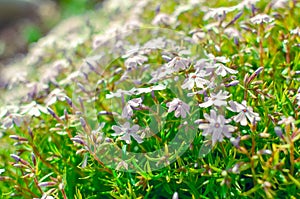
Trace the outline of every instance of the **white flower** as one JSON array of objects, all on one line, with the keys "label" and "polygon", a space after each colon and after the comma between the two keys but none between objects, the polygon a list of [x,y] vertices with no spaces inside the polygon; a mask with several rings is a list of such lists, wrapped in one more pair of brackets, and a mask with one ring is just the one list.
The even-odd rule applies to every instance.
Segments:
[{"label": "white flower", "polygon": [[290,31],[291,34],[295,35],[300,37],[300,27],[298,27]]},{"label": "white flower", "polygon": [[217,57],[212,54],[208,54],[207,57],[208,55],[208,60],[209,60],[214,63],[219,62],[224,64],[230,62],[230,60],[224,56],[217,56]]},{"label": "white flower", "polygon": [[[48,89],[49,87],[50,86],[46,84],[41,82],[33,82],[26,84],[27,89],[28,87],[27,94],[30,100],[31,99],[32,99],[40,93]],[[52,81],[55,82],[55,80]]]},{"label": "white flower", "polygon": [[127,163],[123,160],[121,160],[118,164],[116,168],[116,170],[120,170],[122,166],[125,170],[128,170],[128,163]]},{"label": "white flower", "polygon": [[54,62],[53,63],[51,68],[55,70],[60,71],[65,68],[68,68],[70,64],[68,62],[66,59],[60,59],[62,60],[58,60]]},{"label": "white flower", "polygon": [[127,70],[136,69],[137,69],[137,67],[142,65],[144,62],[148,61],[148,58],[146,56],[140,55],[136,55],[132,57],[131,57],[127,59],[126,59],[125,63],[124,63],[127,69]]},{"label": "white flower", "polygon": [[239,73],[235,70],[231,69],[220,63],[217,63],[211,66],[211,67],[215,69],[215,73],[218,75],[221,75],[223,77],[227,75],[227,73],[231,74],[235,74]]},{"label": "white flower", "polygon": [[101,46],[106,46],[109,42],[109,40],[111,36],[112,35],[108,36],[110,35],[106,35],[100,34],[102,35],[96,35],[93,39],[93,45],[92,43],[93,49],[96,49]]},{"label": "white flower", "polygon": [[5,106],[0,108],[0,118],[2,118],[6,116],[11,113],[15,113],[19,111],[19,106],[7,105],[9,106]]},{"label": "white flower", "polygon": [[59,82],[60,85],[65,85],[73,83],[75,79],[76,79],[82,76],[83,75],[82,72],[78,71],[73,71],[75,72],[70,73],[67,77]]},{"label": "white flower", "polygon": [[290,1],[286,0],[272,0],[273,7],[272,5],[272,7],[276,9],[279,8],[287,8],[288,2]]},{"label": "white flower", "polygon": [[160,13],[156,15],[152,22],[153,25],[166,25],[168,26],[174,23],[176,20],[172,17],[164,13]]},{"label": "white flower", "polygon": [[48,194],[42,194],[44,195],[40,198],[43,199],[54,199],[54,197],[50,196],[46,195]]},{"label": "white flower", "polygon": [[211,75],[203,70],[198,71],[200,72],[194,73],[190,73],[188,78],[186,79],[181,87],[184,89],[192,90],[190,89],[194,88],[195,85],[195,83],[197,88],[204,88],[204,85],[209,84],[209,81],[203,78],[204,77]]},{"label": "white flower", "polygon": [[131,19],[124,25],[125,29],[130,30],[135,30],[141,27],[141,22],[137,19],[133,18]]},{"label": "white flower", "polygon": [[[5,80],[9,80],[9,88],[15,87],[14,86],[19,84],[26,83],[28,82],[28,78],[27,80],[28,75],[27,72],[17,72],[14,70],[10,71],[9,69],[5,74],[6,75],[2,78],[5,78]],[[15,69],[14,67],[13,69]]]},{"label": "white flower", "polygon": [[166,103],[167,107],[169,107],[168,112],[169,113],[173,111],[175,111],[175,117],[179,118],[177,117],[182,116],[180,117],[184,118],[186,117],[186,113],[189,113],[190,108],[189,105],[177,98],[174,99],[170,102]]},{"label": "white flower", "polygon": [[123,97],[125,95],[132,95],[133,93],[133,91],[132,90],[128,91],[120,89],[119,89],[114,93],[106,94],[106,99],[109,99],[115,97]]},{"label": "white flower", "polygon": [[38,104],[34,101],[29,104],[22,106],[21,109],[22,109],[21,114],[25,114],[26,113],[31,116],[39,117],[42,114],[40,113],[44,113],[47,114],[48,112],[46,108]]},{"label": "white flower", "polygon": [[225,18],[226,14],[235,10],[235,8],[233,7],[220,7],[218,8],[210,8],[208,12],[206,12],[205,16],[204,14],[203,20],[205,20],[205,21],[211,18],[213,18],[217,20],[223,20]]},{"label": "white flower", "polygon": [[103,122],[101,123],[99,123],[97,128],[91,131],[91,135],[89,136],[91,140],[92,140],[95,145],[99,144],[104,142],[106,137],[105,136],[103,132],[103,127],[104,129],[105,123]]},{"label": "white flower", "polygon": [[211,110],[209,116],[206,112],[204,115],[204,118],[210,123],[202,123],[199,125],[199,129],[203,130],[203,131],[202,135],[206,137],[211,137],[212,141],[212,145],[215,145],[216,142],[222,142],[224,137],[231,138],[232,134],[230,133],[234,132],[235,128],[234,126],[230,125],[226,125],[228,122],[223,115],[217,115],[216,111],[215,110]]},{"label": "white flower", "polygon": [[188,4],[183,4],[185,5],[179,5],[177,6],[175,12],[174,10],[173,15],[175,18],[179,18],[177,17],[181,15],[181,14],[186,12],[192,9],[193,8],[192,6]]},{"label": "white flower", "polygon": [[120,139],[120,140],[124,140],[127,144],[130,144],[131,142],[131,137],[133,137],[138,143],[142,143],[143,141],[141,137],[137,134],[136,134],[139,130],[139,125],[133,125],[131,128],[129,122],[126,122],[126,123],[120,126],[113,125],[112,128],[112,129],[116,132],[110,135],[115,136],[121,136]]},{"label": "white flower", "polygon": [[172,69],[169,68],[165,65],[164,65],[160,67],[156,70],[151,73],[152,78],[149,82],[149,83],[153,83],[157,82],[162,79],[166,78],[167,76],[173,72]]},{"label": "white flower", "polygon": [[4,118],[2,122],[2,126],[4,129],[8,129],[13,127],[14,123],[16,126],[20,126],[23,120],[22,115],[13,113],[11,114],[10,114]]},{"label": "white flower", "polygon": [[235,74],[238,72],[225,66],[224,64],[229,62],[230,60],[224,56],[216,57],[212,54],[209,54],[208,53],[207,58],[205,58],[198,60],[194,66],[194,68],[197,70],[195,71],[204,70],[208,73],[215,71],[215,72],[217,75],[221,75],[223,77],[227,75],[227,73],[234,74]]},{"label": "white flower", "polygon": [[187,94],[188,97],[190,97],[200,94],[202,95],[203,94],[207,91],[204,90],[202,90],[193,92]]},{"label": "white flower", "polygon": [[244,0],[237,5],[235,7],[240,10],[243,10],[244,8],[251,9],[252,7],[253,6],[258,2],[261,0]]},{"label": "white flower", "polygon": [[167,65],[167,67],[172,69],[172,71],[176,72],[180,70],[180,69],[184,70],[187,69],[190,64],[190,60],[182,57],[176,56],[178,57],[174,57]]},{"label": "white flower", "polygon": [[299,92],[296,96],[298,106],[300,106],[300,94]]},{"label": "white flower", "polygon": [[206,66],[209,66],[210,64],[208,60],[206,59],[202,59],[198,60],[195,64],[194,67],[196,71],[205,70],[206,72],[210,72],[206,70]]},{"label": "white flower", "polygon": [[154,91],[158,91],[166,89],[166,86],[161,84],[157,85],[144,88],[139,88],[135,89],[134,93],[138,95],[144,93],[149,93]]},{"label": "white flower", "polygon": [[206,35],[206,33],[202,31],[198,30],[200,31],[196,31],[192,33],[192,38],[194,42],[198,43],[204,40],[204,39]]},{"label": "white flower", "polygon": [[200,107],[204,107],[205,108],[209,107],[213,105],[220,107],[221,106],[227,105],[226,99],[230,97],[229,93],[226,91],[224,91],[220,90],[217,94],[211,93],[210,96],[207,101],[201,104],[199,104]]},{"label": "white flower", "polygon": [[162,49],[166,48],[166,47],[170,41],[163,37],[159,37],[157,38],[151,39],[144,44],[143,49]]},{"label": "white flower", "polygon": [[124,118],[128,118],[127,119],[131,117],[133,114],[133,108],[137,108],[137,107],[141,106],[142,100],[141,98],[134,98],[136,99],[129,100],[123,109],[122,113],[122,117]]},{"label": "white flower", "polygon": [[260,119],[259,114],[254,112],[252,107],[247,106],[245,99],[243,102],[242,100],[242,104],[236,103],[238,102],[230,101],[229,104],[231,106],[226,108],[231,111],[236,112],[239,114],[235,116],[233,116],[233,120],[236,122],[240,123],[242,126],[246,126],[248,124],[247,122],[247,118],[252,124],[256,121],[259,121]]},{"label": "white flower", "polygon": [[259,14],[255,16],[250,19],[250,22],[254,24],[270,23],[274,21],[274,18],[273,18],[266,14]]},{"label": "white flower", "polygon": [[64,101],[66,96],[65,92],[64,94],[63,91],[61,89],[55,88],[47,97],[45,100],[46,106],[49,106],[53,104],[58,100],[60,101]]},{"label": "white flower", "polygon": [[230,27],[229,27],[225,29],[224,32],[227,36],[228,34],[228,37],[233,38],[240,38],[241,37],[240,33],[237,29]]},{"label": "white flower", "polygon": [[280,125],[284,124],[285,126],[289,126],[293,129],[291,130],[294,130],[296,125],[295,124],[295,119],[291,116],[287,116],[289,117],[282,116],[280,121],[277,123]]}]

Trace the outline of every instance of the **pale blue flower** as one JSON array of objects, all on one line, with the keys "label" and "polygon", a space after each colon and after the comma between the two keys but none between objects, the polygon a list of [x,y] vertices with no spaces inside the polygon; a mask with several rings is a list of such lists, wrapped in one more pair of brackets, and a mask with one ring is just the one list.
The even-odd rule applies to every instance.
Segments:
[{"label": "pale blue flower", "polygon": [[199,106],[205,108],[209,107],[213,105],[218,107],[227,105],[227,103],[226,99],[230,97],[229,93],[226,91],[224,91],[220,90],[217,94],[213,93],[211,93],[207,100],[203,103],[199,104]]},{"label": "pale blue flower", "polygon": [[189,105],[177,98],[174,99],[170,102],[166,103],[167,107],[169,107],[168,112],[169,113],[175,111],[175,117],[177,117],[177,118],[181,116],[183,118],[185,118],[187,113],[189,113],[190,108]]},{"label": "pale blue flower", "polygon": [[8,115],[3,119],[2,123],[2,127],[5,129],[8,129],[13,127],[14,123],[16,126],[20,126],[23,120],[23,116],[19,114],[13,113],[12,113]]},{"label": "pale blue flower", "polygon": [[189,59],[177,56],[175,57],[169,62],[168,61],[167,68],[170,68],[173,72],[177,72],[181,70],[184,70],[188,68],[191,62]]},{"label": "pale blue flower", "polygon": [[164,13],[160,13],[156,15],[152,22],[153,25],[166,25],[168,26],[172,24],[176,21],[175,18],[174,18],[171,16]]},{"label": "pale blue flower", "polygon": [[132,57],[130,57],[127,59],[126,59],[125,63],[124,63],[127,69],[127,70],[136,69],[144,63],[148,61],[148,58],[146,56],[140,55],[136,55]]},{"label": "pale blue flower", "polygon": [[296,96],[297,104],[299,107],[300,105],[300,94],[299,92]]},{"label": "pale blue flower", "polygon": [[149,86],[151,87],[140,88],[136,88],[134,92],[137,96],[138,95],[144,93],[149,93],[154,91],[158,91],[165,90],[166,88],[166,86],[161,84],[157,84],[159,85]]},{"label": "pale blue flower", "polygon": [[211,75],[202,70],[198,71],[200,72],[194,73],[190,73],[187,79],[186,79],[181,87],[184,89],[192,90],[191,89],[196,85],[197,88],[204,88],[205,85],[209,84],[209,81],[203,78],[209,75]]},{"label": "pale blue flower", "polygon": [[242,100],[242,104],[236,103],[238,102],[230,101],[229,104],[231,106],[226,108],[231,111],[236,112],[239,114],[235,116],[233,116],[233,120],[236,122],[240,123],[242,126],[246,126],[248,124],[247,122],[247,118],[251,123],[252,124],[256,121],[260,121],[260,118],[258,113],[253,112],[253,108],[249,106],[247,106],[245,99],[243,102]]},{"label": "pale blue flower", "polygon": [[133,94],[134,93],[133,90],[128,91],[120,89],[119,89],[114,93],[106,94],[106,99],[110,99],[116,97],[124,97],[124,95],[129,95],[129,96]]},{"label": "pale blue flower", "polygon": [[273,18],[266,14],[259,14],[255,16],[250,19],[250,22],[254,24],[257,24],[270,23],[274,21],[274,18]]},{"label": "pale blue flower", "polygon": [[112,129],[116,132],[110,135],[115,136],[121,136],[120,139],[120,140],[124,140],[127,144],[130,144],[131,142],[131,137],[137,141],[138,143],[142,143],[143,141],[141,137],[137,133],[139,130],[139,125],[133,125],[131,128],[129,122],[127,122],[124,124],[119,126],[115,125],[112,126]]},{"label": "pale blue flower", "polygon": [[125,118],[130,119],[128,118],[132,117],[133,113],[133,108],[137,108],[137,107],[141,106],[142,102],[142,99],[140,98],[134,98],[136,99],[129,100],[123,109],[122,113],[122,117]]},{"label": "pale blue flower", "polygon": [[38,104],[34,101],[29,104],[25,105],[21,107],[21,114],[25,114],[25,113],[31,116],[39,117],[41,114],[42,113],[48,114],[48,113],[47,109],[43,106],[39,104]]},{"label": "pale blue flower", "polygon": [[216,111],[215,110],[211,110],[209,116],[206,112],[204,115],[204,118],[210,123],[202,123],[199,125],[199,129],[203,130],[202,136],[209,137],[212,141],[212,145],[215,145],[216,142],[222,142],[224,137],[231,138],[232,136],[232,132],[236,131],[235,130],[235,127],[231,125],[227,125],[228,122],[223,115],[217,115]]}]

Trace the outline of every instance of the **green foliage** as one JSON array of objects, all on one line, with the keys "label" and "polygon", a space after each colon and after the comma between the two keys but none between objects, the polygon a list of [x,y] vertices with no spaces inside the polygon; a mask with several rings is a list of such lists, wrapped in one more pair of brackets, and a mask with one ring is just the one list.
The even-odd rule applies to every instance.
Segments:
[{"label": "green foliage", "polygon": [[82,14],[89,10],[94,9],[94,5],[102,1],[100,0],[91,0],[93,1],[85,0],[59,0],[58,3],[61,10],[62,19],[63,18],[68,18],[68,17],[80,14]]},{"label": "green foliage", "polygon": [[28,43],[32,43],[38,41],[42,36],[42,34],[39,28],[39,27],[33,25],[31,26],[26,26],[23,31],[23,36]]}]

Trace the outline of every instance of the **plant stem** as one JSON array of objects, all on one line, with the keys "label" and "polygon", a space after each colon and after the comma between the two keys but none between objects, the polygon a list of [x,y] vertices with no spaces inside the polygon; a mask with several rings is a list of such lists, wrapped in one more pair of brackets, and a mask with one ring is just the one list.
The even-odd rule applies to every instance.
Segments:
[{"label": "plant stem", "polygon": [[251,173],[252,171],[253,184],[256,185],[256,177],[254,165],[254,161],[253,157],[255,153],[255,139],[253,135],[252,136],[252,140],[251,155],[250,159],[251,163]]},{"label": "plant stem", "polygon": [[51,164],[49,163],[45,160],[43,158],[40,153],[39,153],[37,148],[36,148],[34,144],[30,145],[32,146],[33,151],[36,156],[37,154],[37,156],[48,168],[52,168],[56,174],[59,174],[60,173],[58,169]]},{"label": "plant stem", "polygon": [[225,149],[223,143],[220,143],[220,144],[224,158],[226,158],[227,157]]},{"label": "plant stem", "polygon": [[64,189],[61,189],[61,192],[64,198],[65,199],[67,199],[66,193],[65,193]]},{"label": "plant stem", "polygon": [[[260,26],[258,32],[259,43],[260,55],[260,66],[263,66],[264,50],[263,47],[263,40],[262,42],[263,37],[263,33],[264,29],[263,24],[260,24]],[[262,76],[263,78],[264,71],[262,71]]]},{"label": "plant stem", "polygon": [[294,143],[291,139],[290,146],[290,163],[291,161],[290,174],[293,175],[294,173],[294,164],[295,160],[294,159]]},{"label": "plant stem", "polygon": [[36,177],[34,177],[34,182],[36,185],[41,194],[43,194],[43,192],[41,188],[38,184],[38,181]]}]

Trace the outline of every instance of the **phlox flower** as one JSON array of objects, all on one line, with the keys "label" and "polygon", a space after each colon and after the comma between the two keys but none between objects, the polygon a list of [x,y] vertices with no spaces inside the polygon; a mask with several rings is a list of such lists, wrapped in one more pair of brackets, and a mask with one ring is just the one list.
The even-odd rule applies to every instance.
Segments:
[{"label": "phlox flower", "polygon": [[127,122],[124,124],[119,126],[115,125],[112,126],[112,129],[116,132],[111,135],[114,136],[121,136],[120,139],[120,140],[124,140],[127,144],[130,144],[131,142],[131,137],[139,143],[141,143],[143,142],[142,138],[136,133],[139,131],[139,125],[133,125],[131,128],[129,122]]},{"label": "phlox flower", "polygon": [[218,107],[227,105],[227,103],[226,99],[230,97],[229,93],[226,91],[224,91],[220,90],[217,94],[213,93],[210,94],[210,98],[209,96],[206,102],[199,104],[200,107],[205,108],[209,107],[213,105]]},{"label": "phlox flower", "polygon": [[215,145],[216,142],[222,142],[224,138],[224,137],[231,138],[232,136],[232,132],[234,132],[235,128],[234,126],[226,124],[228,123],[228,122],[223,115],[217,115],[216,111],[215,110],[211,110],[209,115],[206,113],[204,114],[204,118],[209,122],[207,123],[200,123],[198,128],[202,130],[204,130],[203,131],[202,135],[206,137],[210,137],[212,141],[212,145]]},{"label": "phlox flower", "polygon": [[170,102],[166,103],[167,107],[169,107],[168,112],[169,113],[175,111],[175,117],[177,117],[177,118],[181,116],[183,118],[185,118],[187,113],[189,113],[190,108],[189,105],[177,98],[174,99]]},{"label": "phlox flower", "polygon": [[247,122],[247,118],[252,124],[256,121],[259,121],[260,119],[259,114],[254,112],[253,113],[253,108],[249,106],[247,106],[246,101],[243,101],[242,104],[236,103],[238,102],[230,101],[229,104],[231,106],[226,108],[231,111],[236,112],[239,114],[235,116],[233,116],[233,120],[236,122],[240,123],[242,126],[246,126],[248,124]]}]

